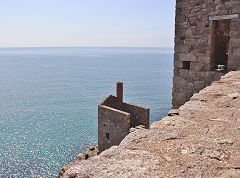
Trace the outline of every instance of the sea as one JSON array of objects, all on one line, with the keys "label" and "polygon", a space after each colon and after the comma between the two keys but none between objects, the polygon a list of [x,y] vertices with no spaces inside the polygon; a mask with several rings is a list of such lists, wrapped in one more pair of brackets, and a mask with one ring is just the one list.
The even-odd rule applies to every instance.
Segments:
[{"label": "sea", "polygon": [[171,101],[173,66],[173,48],[141,47],[44,47],[40,48],[0,48],[0,177],[56,177],[60,168],[74,160],[78,154],[84,151],[91,145],[97,145],[97,105],[109,94],[115,95],[116,86],[116,82],[121,81],[124,83],[124,101],[144,106],[150,107],[150,123],[161,120],[166,115],[171,108]]}]

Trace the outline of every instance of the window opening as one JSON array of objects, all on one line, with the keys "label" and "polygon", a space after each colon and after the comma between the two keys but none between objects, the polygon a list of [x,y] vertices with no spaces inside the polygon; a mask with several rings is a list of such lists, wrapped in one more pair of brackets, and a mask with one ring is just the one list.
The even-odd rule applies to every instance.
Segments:
[{"label": "window opening", "polygon": [[106,138],[109,139],[109,133],[106,133]]},{"label": "window opening", "polygon": [[190,69],[190,61],[183,61],[182,63],[183,69],[191,70]]}]

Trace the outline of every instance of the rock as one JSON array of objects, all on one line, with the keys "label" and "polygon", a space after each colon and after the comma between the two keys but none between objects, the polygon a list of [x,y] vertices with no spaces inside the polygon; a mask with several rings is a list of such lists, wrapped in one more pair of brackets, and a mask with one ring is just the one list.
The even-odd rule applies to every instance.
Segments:
[{"label": "rock", "polygon": [[168,116],[172,116],[179,115],[179,110],[177,109],[173,109],[168,112]]},{"label": "rock", "polygon": [[240,97],[240,94],[238,93],[232,93],[234,94],[230,94],[227,96],[233,99],[238,99],[236,98]]},{"label": "rock", "polygon": [[67,170],[69,168],[67,166],[63,166],[60,170],[59,175],[58,173],[58,178],[61,178]]},{"label": "rock", "polygon": [[129,130],[130,133],[135,131],[137,129],[133,128],[130,128],[130,132]]},{"label": "rock", "polygon": [[145,125],[140,125],[138,126],[134,127],[137,129],[145,128]]},{"label": "rock", "polygon": [[136,126],[135,128],[131,127],[133,128],[130,128],[129,133],[134,132],[139,129],[145,129],[145,125],[138,125],[140,126]]},{"label": "rock", "polygon": [[233,143],[234,142],[230,139],[217,139],[217,143],[220,144],[227,144],[232,145]]},{"label": "rock", "polygon": [[173,160],[169,157],[165,155],[164,158],[167,160],[165,161],[169,161]]},{"label": "rock", "polygon": [[84,151],[85,159],[89,159],[89,158],[97,155],[98,153],[98,148],[93,146],[90,146],[86,151],[85,153]]},{"label": "rock", "polygon": [[85,154],[83,153],[79,153],[81,154],[78,154],[76,158],[77,160],[81,160],[85,159]]},{"label": "rock", "polygon": [[95,146],[90,146],[89,149],[90,151],[94,151],[95,150]]}]

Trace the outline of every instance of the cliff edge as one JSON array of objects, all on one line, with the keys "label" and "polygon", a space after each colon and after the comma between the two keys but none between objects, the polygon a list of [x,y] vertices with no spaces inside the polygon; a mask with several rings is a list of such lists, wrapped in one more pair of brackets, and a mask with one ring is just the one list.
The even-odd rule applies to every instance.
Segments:
[{"label": "cliff edge", "polygon": [[150,129],[139,129],[131,133],[123,140],[119,146],[114,146],[98,155],[86,160],[75,161],[62,176],[66,178],[71,177],[144,177],[240,177],[240,116],[240,71],[231,72],[222,77],[220,81],[214,82],[212,85],[193,95],[191,99],[177,110],[172,110],[169,115],[158,122],[153,123]]}]

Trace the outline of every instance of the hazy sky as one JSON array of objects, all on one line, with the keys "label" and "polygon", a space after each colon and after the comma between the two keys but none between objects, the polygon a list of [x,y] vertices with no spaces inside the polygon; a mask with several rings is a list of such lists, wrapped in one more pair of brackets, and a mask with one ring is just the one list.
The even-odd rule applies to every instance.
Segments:
[{"label": "hazy sky", "polygon": [[0,0],[0,47],[8,47],[43,46],[148,46],[173,47],[174,22],[175,0]]}]

